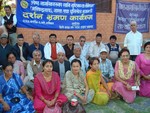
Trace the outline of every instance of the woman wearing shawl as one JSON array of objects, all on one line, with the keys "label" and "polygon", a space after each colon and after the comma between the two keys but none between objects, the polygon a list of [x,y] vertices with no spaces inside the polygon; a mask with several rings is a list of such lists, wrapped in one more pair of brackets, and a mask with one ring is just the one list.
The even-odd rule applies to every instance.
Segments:
[{"label": "woman wearing shawl", "polygon": [[99,68],[99,62],[100,62],[98,58],[94,57],[89,60],[90,70],[87,72],[86,77],[89,88],[90,89],[94,89],[95,93],[94,97],[92,101],[94,103],[100,105],[106,105],[108,103],[109,99],[111,96],[111,88],[113,84],[114,83],[107,83],[107,85],[102,76],[101,70],[100,72]]},{"label": "woman wearing shawl", "polygon": [[84,104],[91,102],[93,98],[94,94],[94,90],[92,89],[89,90],[85,76],[81,70],[81,61],[77,59],[73,59],[75,60],[72,60],[71,65],[71,71],[68,71],[66,72],[63,84],[64,85],[63,90],[64,93],[68,98],[70,100],[74,97],[72,96],[76,96],[79,100],[80,101]]},{"label": "woman wearing shawl", "polygon": [[139,86],[139,77],[140,77],[139,73],[139,69],[135,62],[130,60],[129,61],[130,55],[129,50],[125,48],[124,48],[120,51],[119,55],[120,59],[121,60],[117,61],[115,68],[115,78],[116,80],[113,86],[113,91],[114,91],[122,97],[123,97],[124,100],[128,103],[132,103],[134,100],[136,96],[136,91],[132,89],[132,86]]},{"label": "woman wearing shawl", "polygon": [[144,48],[145,52],[137,56],[135,61],[139,67],[140,71],[141,79],[140,81],[141,85],[140,83],[140,88],[139,95],[142,96],[146,97],[150,97],[150,42],[146,42],[148,43],[145,43]]},{"label": "woman wearing shawl", "polygon": [[[29,95],[27,91],[23,85],[23,83],[19,75],[14,73],[13,72],[13,64],[8,62],[6,62],[3,66],[3,70],[4,74],[0,76],[0,113],[34,113],[35,111],[33,106],[33,102],[30,100],[34,99]],[[22,92],[22,93],[20,92],[21,90]]]},{"label": "woman wearing shawl", "polygon": [[43,72],[39,73],[35,76],[34,83],[35,92],[34,99],[34,106],[35,110],[39,113],[43,113],[43,111],[45,107],[45,106],[50,107],[54,106],[56,104],[60,106],[67,101],[67,97],[64,95],[60,94],[60,80],[59,75],[55,72],[52,71],[53,67],[53,62],[50,60],[45,60],[43,63]]}]

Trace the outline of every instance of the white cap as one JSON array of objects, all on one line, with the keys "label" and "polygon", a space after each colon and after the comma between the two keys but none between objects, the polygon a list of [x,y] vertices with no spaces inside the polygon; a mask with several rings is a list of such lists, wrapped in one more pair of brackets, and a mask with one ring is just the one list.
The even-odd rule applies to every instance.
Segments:
[{"label": "white cap", "polygon": [[103,47],[100,51],[100,53],[105,52],[107,53],[107,50],[104,48]]},{"label": "white cap", "polygon": [[57,51],[57,55],[59,53],[64,53],[65,55],[65,52],[63,48],[59,48]]},{"label": "white cap", "polygon": [[79,44],[75,44],[74,46],[74,50],[80,48],[81,50],[81,46]]}]

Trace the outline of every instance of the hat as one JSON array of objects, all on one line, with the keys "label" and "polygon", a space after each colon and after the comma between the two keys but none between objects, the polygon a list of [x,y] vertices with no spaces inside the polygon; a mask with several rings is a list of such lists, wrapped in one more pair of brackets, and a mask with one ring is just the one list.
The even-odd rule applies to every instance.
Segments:
[{"label": "hat", "polygon": [[57,51],[57,55],[59,53],[64,53],[65,55],[65,50],[63,48],[59,48]]},{"label": "hat", "polygon": [[80,48],[81,50],[81,46],[79,44],[75,44],[74,46],[74,50]]},{"label": "hat", "polygon": [[103,47],[100,51],[100,55],[102,52],[106,52],[107,54],[107,50],[104,48]]},{"label": "hat", "polygon": [[3,33],[0,37],[1,38],[8,38],[8,35],[4,34]]},{"label": "hat", "polygon": [[23,34],[18,34],[17,38],[24,38]]}]

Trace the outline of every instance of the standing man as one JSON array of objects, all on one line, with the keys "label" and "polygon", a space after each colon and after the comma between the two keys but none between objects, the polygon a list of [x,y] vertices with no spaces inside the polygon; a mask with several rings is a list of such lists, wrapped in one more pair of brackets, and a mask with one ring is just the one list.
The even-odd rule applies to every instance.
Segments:
[{"label": "standing man", "polygon": [[102,42],[102,34],[98,33],[96,36],[95,41],[91,42],[89,49],[90,58],[91,57],[99,57],[101,49],[103,48],[107,48],[105,46]]},{"label": "standing man", "polygon": [[8,32],[10,43],[10,44],[14,46],[16,44],[17,40],[17,36],[16,32],[17,30],[16,26],[17,22],[16,15],[14,14],[12,14],[11,7],[8,5],[7,4],[4,8],[4,9],[6,13],[7,14],[3,17],[2,22],[2,24],[5,25]]},{"label": "standing man", "polygon": [[124,47],[127,47],[129,49],[131,57],[131,60],[135,61],[136,56],[140,54],[141,53],[141,49],[143,41],[143,37],[141,33],[138,31],[137,30],[137,25],[136,21],[131,21],[130,25],[131,31],[130,32],[126,34],[124,41]]},{"label": "standing man", "polygon": [[67,59],[68,59],[73,55],[74,45],[73,40],[74,42],[74,37],[72,35],[68,35],[66,39],[67,43],[67,45],[66,43],[63,47],[65,51]]},{"label": "standing man", "polygon": [[57,54],[59,50],[64,50],[61,44],[57,42],[57,38],[56,34],[50,34],[49,37],[49,43],[48,41],[44,47],[44,55],[46,59],[50,59],[54,61],[57,60]]}]

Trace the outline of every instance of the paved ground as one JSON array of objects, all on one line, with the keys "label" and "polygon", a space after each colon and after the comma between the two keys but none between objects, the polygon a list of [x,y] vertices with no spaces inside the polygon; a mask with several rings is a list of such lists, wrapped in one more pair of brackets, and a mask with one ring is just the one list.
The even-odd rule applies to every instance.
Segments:
[{"label": "paved ground", "polygon": [[150,113],[150,98],[138,97],[135,100],[135,102],[131,104],[128,104],[126,103],[122,100],[114,99],[116,100],[110,100],[110,102],[105,106],[100,106],[93,104],[89,104],[85,106],[85,108],[87,113]]}]

